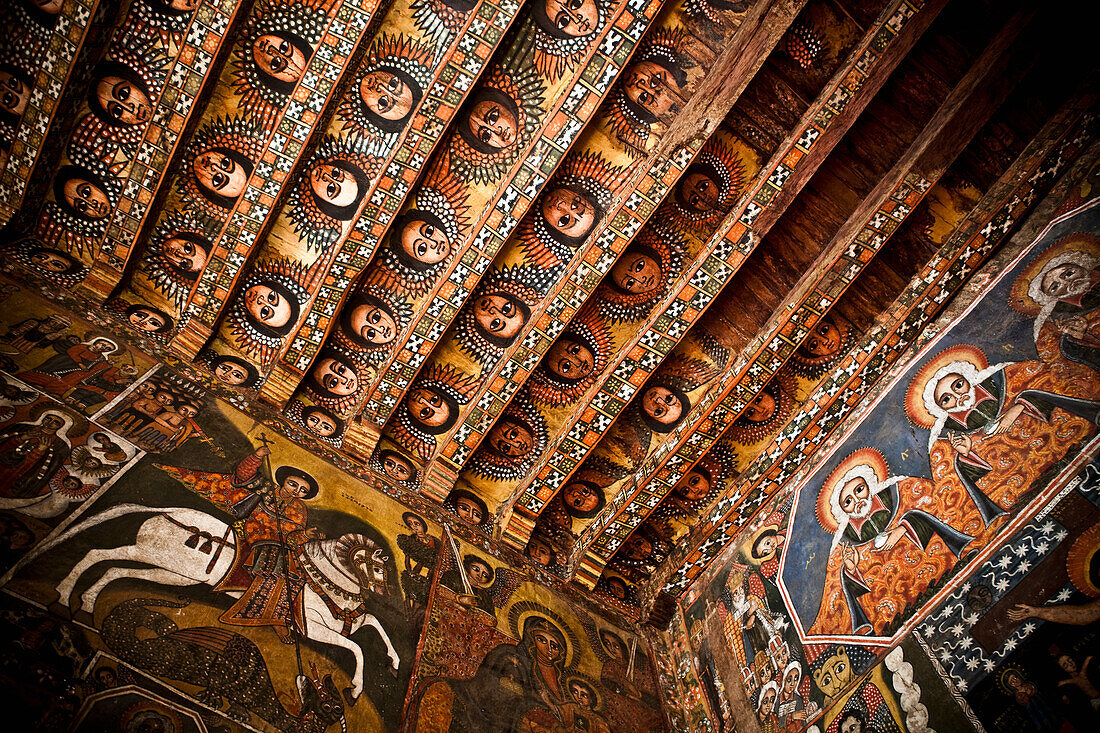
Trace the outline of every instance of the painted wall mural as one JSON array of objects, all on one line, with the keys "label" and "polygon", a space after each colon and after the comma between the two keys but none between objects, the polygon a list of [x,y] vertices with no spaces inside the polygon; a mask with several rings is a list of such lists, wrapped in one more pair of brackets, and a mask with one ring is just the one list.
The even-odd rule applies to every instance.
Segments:
[{"label": "painted wall mural", "polygon": [[[701,650],[703,627],[716,618],[725,631],[721,653],[731,655],[739,678],[723,682],[742,685],[764,730],[800,730],[813,722],[822,730],[919,730],[929,715],[898,706],[905,693],[887,681],[898,669],[891,656],[921,640],[944,671],[929,677],[964,699],[982,724],[999,730],[1096,720],[1088,693],[1080,700],[1073,691],[1095,689],[1082,665],[1092,652],[1091,586],[1085,565],[1094,517],[1100,382],[1089,339],[1100,214],[1094,205],[1058,219],[997,278],[988,291],[922,350],[811,475],[756,515],[736,544],[690,588],[683,600],[685,626],[701,659],[718,652]],[[1000,664],[1034,633],[1027,674],[1023,654]],[[1048,553],[1056,553],[1045,571],[1036,570]],[[723,706],[711,706],[720,720]]]}]

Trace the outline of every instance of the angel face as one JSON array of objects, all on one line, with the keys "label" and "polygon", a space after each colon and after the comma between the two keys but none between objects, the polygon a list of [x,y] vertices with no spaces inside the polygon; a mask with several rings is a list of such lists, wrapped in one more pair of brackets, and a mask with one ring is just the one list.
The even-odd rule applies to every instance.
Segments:
[{"label": "angel face", "polygon": [[573,37],[578,37],[590,34],[597,26],[599,21],[596,3],[592,0],[544,0],[545,14],[561,33]]},{"label": "angel face", "polygon": [[594,368],[594,355],[590,349],[579,341],[563,336],[553,343],[547,354],[546,366],[551,373],[559,377],[571,380],[583,379],[591,374]]},{"label": "angel face", "polygon": [[477,324],[485,331],[500,338],[510,339],[516,336],[526,321],[526,315],[518,301],[506,293],[495,293],[480,297],[476,301],[474,307],[474,317]]},{"label": "angel face", "polygon": [[387,310],[367,301],[354,308],[350,317],[350,324],[355,333],[371,344],[383,345],[391,342],[395,339],[397,332],[397,326],[394,318]]},{"label": "angel face", "polygon": [[480,525],[485,519],[484,513],[480,506],[473,500],[467,497],[459,497],[453,502],[456,511],[459,517],[475,525]]},{"label": "angel face", "polygon": [[258,37],[253,44],[252,51],[253,60],[259,69],[272,78],[285,83],[293,83],[299,80],[305,71],[307,60],[305,54],[293,43],[289,39],[276,34],[265,34]]},{"label": "angel face", "polygon": [[223,360],[216,364],[213,370],[214,377],[219,381],[230,386],[238,386],[243,384],[251,378],[248,371],[242,364],[229,360]]},{"label": "angel face", "polygon": [[152,111],[152,104],[146,91],[130,81],[119,76],[109,74],[102,77],[96,82],[96,94],[102,108],[112,118],[125,125],[130,126],[145,122],[151,119]]},{"label": "angel face", "polygon": [[416,100],[413,90],[397,76],[387,71],[379,69],[366,73],[359,85],[359,95],[364,105],[381,118],[393,121],[398,121],[407,118]]},{"label": "angel face", "polygon": [[210,253],[192,239],[177,237],[171,237],[163,243],[162,250],[166,259],[179,269],[189,273],[200,273],[205,266]]},{"label": "angel face", "polygon": [[29,259],[31,264],[41,271],[57,274],[60,274],[69,271],[73,263],[68,260],[60,253],[44,249],[39,249],[32,254]]},{"label": "angel face", "polygon": [[483,144],[499,151],[511,146],[517,140],[518,128],[518,121],[513,113],[494,99],[481,99],[474,104],[470,111],[467,122],[470,133]]},{"label": "angel face", "polygon": [[96,183],[80,177],[76,175],[69,178],[64,182],[62,190],[65,202],[72,209],[85,218],[98,221],[107,217],[110,213],[112,208],[110,200],[105,190]]},{"label": "angel face", "polygon": [[487,437],[490,447],[499,454],[506,457],[521,457],[529,454],[533,446],[534,438],[531,432],[526,426],[519,422],[511,420],[505,417],[498,421],[489,432]]},{"label": "angel face", "polygon": [[774,415],[777,405],[775,398],[766,391],[762,391],[754,397],[747,410],[742,414],[742,418],[748,422],[757,423],[767,422]]},{"label": "angel face", "polygon": [[845,649],[842,645],[817,669],[812,674],[816,686],[827,697],[833,697],[847,687],[851,680],[852,672],[851,665]]},{"label": "angel face", "polygon": [[840,487],[837,501],[839,506],[851,518],[861,518],[866,516],[870,508],[870,488],[863,477],[854,477]]},{"label": "angel face", "polygon": [[256,321],[272,328],[280,328],[286,325],[290,319],[294,310],[293,305],[284,295],[267,285],[258,284],[250,287],[244,292],[245,307],[247,311]]},{"label": "angel face", "polygon": [[192,164],[193,173],[200,186],[212,194],[232,199],[239,197],[245,190],[249,174],[240,164],[222,150],[212,149],[197,155]]},{"label": "angel face", "polygon": [[1088,291],[1090,287],[1090,273],[1082,266],[1072,263],[1065,263],[1049,270],[1042,278],[1040,288],[1043,293],[1053,299],[1072,297]]},{"label": "angel face", "polygon": [[312,170],[310,176],[310,184],[312,192],[317,199],[338,208],[348,207],[358,200],[360,193],[359,182],[349,171],[342,167],[328,163],[318,163]]},{"label": "angel face", "polygon": [[304,418],[304,424],[312,433],[321,437],[330,437],[336,433],[337,427],[335,420],[330,416],[318,410],[312,410]]},{"label": "angel face", "polygon": [[561,187],[552,190],[544,196],[541,202],[541,213],[550,228],[572,239],[579,239],[589,235],[596,221],[596,209],[587,198],[567,188]]},{"label": "angel face", "polygon": [[628,252],[617,260],[613,266],[611,272],[612,279],[619,289],[625,292],[633,294],[645,293],[656,289],[661,277],[661,271],[659,263],[649,255],[641,252]]},{"label": "angel face", "polygon": [[666,68],[651,60],[645,60],[634,64],[627,70],[623,83],[623,91],[630,100],[654,116],[666,115],[678,108],[677,97],[670,90],[670,86],[678,92],[679,90],[675,80]]},{"label": "angel face", "polygon": [[430,389],[419,387],[411,390],[406,400],[406,407],[416,421],[430,427],[439,427],[446,423],[450,417],[451,407],[442,395]]},{"label": "angel face", "polygon": [[940,378],[935,386],[933,396],[936,405],[947,412],[952,412],[966,409],[973,405],[974,399],[973,389],[969,381],[959,373],[950,373]]},{"label": "angel face", "polygon": [[472,560],[467,565],[467,572],[469,581],[474,587],[481,588],[486,588],[490,586],[493,576],[493,571],[485,562],[478,560]]},{"label": "angel face", "polygon": [[687,500],[693,502],[703,499],[709,492],[711,488],[711,482],[709,476],[697,469],[693,469],[677,483],[674,489],[675,492]]},{"label": "angel face", "polygon": [[359,383],[354,371],[350,366],[332,357],[324,357],[318,363],[314,370],[313,375],[314,380],[328,392],[338,397],[343,397],[355,394],[358,390]]},{"label": "angel face", "polygon": [[128,316],[128,321],[130,325],[139,330],[149,332],[159,332],[168,328],[170,323],[165,315],[149,307],[140,305],[130,309]]},{"label": "angel face", "polygon": [[442,229],[427,221],[412,218],[406,221],[400,233],[400,245],[406,255],[412,259],[428,265],[439,263],[449,256],[451,249],[451,245]]},{"label": "angel face", "polygon": [[698,171],[689,171],[684,177],[679,186],[679,200],[688,208],[699,213],[708,213],[714,211],[718,206],[719,191],[717,183],[705,174]]},{"label": "angel face", "polygon": [[392,451],[385,451],[381,458],[381,463],[384,474],[399,481],[405,482],[412,478],[413,474],[413,469],[411,464],[406,458]]},{"label": "angel face", "polygon": [[667,425],[675,424],[682,415],[683,407],[679,399],[666,387],[657,385],[649,388],[643,393],[642,402],[642,409],[652,418],[658,422]]},{"label": "angel face", "polygon": [[630,536],[624,544],[622,550],[626,557],[633,560],[640,561],[646,560],[651,556],[653,549],[653,545],[646,537],[636,533]]},{"label": "angel face", "polygon": [[821,321],[816,325],[811,333],[799,347],[798,349],[806,352],[815,357],[825,357],[833,355],[839,350],[841,343],[841,332],[832,321],[826,319]]},{"label": "angel face", "polygon": [[540,539],[536,538],[532,538],[528,544],[525,553],[529,559],[541,566],[549,566],[552,562],[553,556],[553,552],[547,543]]},{"label": "angel face", "polygon": [[598,507],[600,498],[596,490],[587,483],[575,482],[565,486],[562,491],[562,501],[568,507],[580,512],[590,512]]},{"label": "angel face", "polygon": [[21,117],[27,106],[31,90],[19,77],[6,70],[0,70],[0,109],[17,117]]}]

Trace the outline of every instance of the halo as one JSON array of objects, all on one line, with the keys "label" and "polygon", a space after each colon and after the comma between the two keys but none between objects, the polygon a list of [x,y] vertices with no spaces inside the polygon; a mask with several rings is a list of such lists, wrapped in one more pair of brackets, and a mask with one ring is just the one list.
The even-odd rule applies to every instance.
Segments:
[{"label": "halo", "polygon": [[1028,293],[1032,282],[1054,258],[1070,253],[1078,252],[1095,260],[1100,260],[1100,237],[1084,233],[1074,233],[1059,240],[1045,249],[1029,263],[1017,276],[1012,286],[1009,297],[1009,305],[1018,312],[1029,317],[1038,316],[1044,305],[1039,303]]},{"label": "halo", "polygon": [[882,453],[874,448],[864,447],[854,451],[842,460],[825,479],[819,492],[816,503],[816,514],[818,522],[830,534],[836,533],[838,526],[836,520],[833,516],[830,504],[831,496],[835,483],[848,473],[850,469],[858,465],[869,465],[880,481],[885,480],[889,472],[888,466]]},{"label": "halo", "polygon": [[[763,526],[751,534],[747,541],[741,547],[748,547],[751,556],[752,548],[761,536],[767,533],[772,533],[779,534],[780,528],[778,524],[771,523]],[[749,558],[752,563],[763,564],[775,556],[777,549],[773,549],[767,556],[760,558],[753,556]]]},{"label": "halo", "polygon": [[1075,539],[1068,553],[1066,563],[1068,576],[1076,588],[1086,595],[1092,598],[1100,598],[1100,523],[1092,526]]},{"label": "halo", "polygon": [[566,644],[566,651],[563,661],[563,669],[572,666],[574,653],[579,648],[579,640],[572,628],[559,614],[543,605],[533,601],[523,600],[514,604],[508,609],[507,616],[510,631],[515,639],[522,641],[522,631],[528,619],[537,616],[551,623],[561,632]]},{"label": "halo", "polygon": [[959,344],[945,349],[925,363],[914,375],[907,389],[904,402],[906,414],[911,423],[921,428],[930,429],[935,425],[936,419],[925,407],[923,397],[924,386],[940,369],[955,361],[966,361],[975,365],[979,372],[989,366],[987,355],[979,348],[968,344]]}]

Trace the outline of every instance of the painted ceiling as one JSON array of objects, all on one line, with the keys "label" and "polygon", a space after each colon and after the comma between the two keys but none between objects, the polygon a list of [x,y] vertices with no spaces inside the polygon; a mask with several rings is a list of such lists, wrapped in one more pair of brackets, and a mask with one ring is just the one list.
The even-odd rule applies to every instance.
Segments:
[{"label": "painted ceiling", "polygon": [[[2,8],[7,32],[0,50],[0,210],[7,271],[135,348],[99,396],[60,390],[90,416],[141,381],[184,398],[207,389],[269,428],[505,560],[628,617],[667,624],[672,604],[832,439],[925,330],[1019,226],[1094,138],[1091,44],[1059,4],[970,0],[375,0],[15,0]],[[141,451],[165,452],[179,435],[149,429],[136,413],[112,424]],[[1054,28],[1065,37],[1059,54],[1043,53]]]}]

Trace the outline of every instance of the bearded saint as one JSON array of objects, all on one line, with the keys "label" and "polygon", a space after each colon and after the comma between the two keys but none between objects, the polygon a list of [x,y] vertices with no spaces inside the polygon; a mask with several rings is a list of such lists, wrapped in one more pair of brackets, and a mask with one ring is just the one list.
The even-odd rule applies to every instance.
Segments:
[{"label": "bearded saint", "polygon": [[1084,234],[1073,234],[1057,242],[1045,250],[1022,270],[1014,283],[1010,297],[1010,305],[1019,312],[1035,318],[1033,333],[1040,358],[1049,362],[1059,361],[1089,367],[1084,377],[1093,380],[1093,385],[1100,386],[1100,311],[1100,237]]},{"label": "bearded saint", "polygon": [[972,504],[952,491],[936,491],[932,480],[906,476],[891,477],[883,455],[873,448],[860,448],[844,459],[827,478],[817,499],[817,518],[822,527],[833,534],[820,610],[809,632],[815,635],[856,634],[887,635],[887,629],[928,587],[954,566],[973,537],[956,529],[974,514]]},{"label": "bearded saint", "polygon": [[914,424],[930,430],[928,447],[932,473],[938,491],[960,486],[977,508],[981,522],[959,527],[962,531],[977,535],[1027,495],[1050,467],[1095,434],[1100,404],[1088,383],[1066,382],[1042,361],[1006,362],[990,366],[986,355],[977,347],[961,344],[944,350],[921,367],[909,387],[905,400],[907,414]]}]

